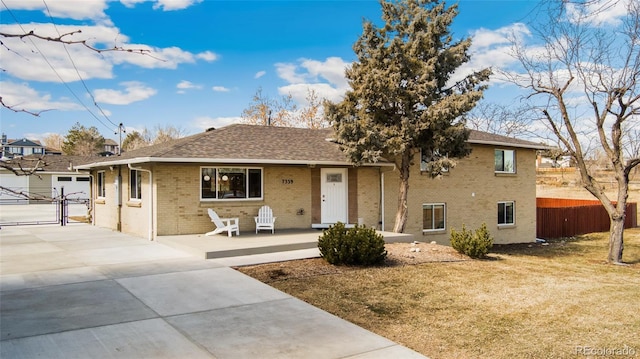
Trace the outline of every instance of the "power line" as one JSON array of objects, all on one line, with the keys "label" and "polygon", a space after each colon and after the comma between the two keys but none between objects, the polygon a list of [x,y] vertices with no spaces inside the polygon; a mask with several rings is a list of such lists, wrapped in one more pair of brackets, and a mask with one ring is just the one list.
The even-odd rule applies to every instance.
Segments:
[{"label": "power line", "polygon": [[[107,129],[112,130],[112,128],[108,126],[96,115],[92,112],[73,90],[65,80],[61,76],[44,54],[38,47],[35,43],[31,37],[27,37],[33,46],[56,75],[69,91],[84,108],[101,124]],[[15,22],[25,34],[27,33],[20,23],[16,17],[3,0],[0,0],[5,8],[11,16]]]},{"label": "power line", "polygon": [[[98,105],[96,100],[86,84],[79,71],[67,48],[66,44],[62,43],[63,46],[66,52],[71,63],[75,70],[77,75],[86,91],[89,95],[93,101],[93,103],[99,110],[106,120],[114,126],[118,126],[106,115],[102,108]],[[47,13],[56,31],[61,38],[62,34],[58,31],[57,26],[53,18],[49,9],[48,5],[45,0],[42,0],[47,11]]]}]

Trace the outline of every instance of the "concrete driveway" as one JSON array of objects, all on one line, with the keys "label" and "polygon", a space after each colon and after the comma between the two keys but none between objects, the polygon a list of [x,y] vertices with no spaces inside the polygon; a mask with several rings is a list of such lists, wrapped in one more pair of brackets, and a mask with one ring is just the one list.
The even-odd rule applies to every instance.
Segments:
[{"label": "concrete driveway", "polygon": [[83,224],[65,226],[33,226],[3,227],[0,232],[0,358],[301,358],[424,358],[417,353],[314,307],[223,265],[224,261],[204,260],[158,243]]}]

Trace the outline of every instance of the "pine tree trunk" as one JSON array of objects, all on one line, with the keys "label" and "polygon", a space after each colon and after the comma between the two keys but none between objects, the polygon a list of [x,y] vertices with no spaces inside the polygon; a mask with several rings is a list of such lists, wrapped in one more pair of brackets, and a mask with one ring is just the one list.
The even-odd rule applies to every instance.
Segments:
[{"label": "pine tree trunk", "polygon": [[409,151],[408,152],[401,155],[401,162],[399,165],[399,179],[398,202],[397,211],[394,225],[393,232],[398,233],[404,233],[408,215],[408,207],[407,203],[409,186],[410,163],[411,157]]},{"label": "pine tree trunk", "polygon": [[611,220],[610,229],[609,246],[608,261],[609,263],[620,264],[622,263],[623,246],[624,220],[624,215],[619,217],[612,217]]}]

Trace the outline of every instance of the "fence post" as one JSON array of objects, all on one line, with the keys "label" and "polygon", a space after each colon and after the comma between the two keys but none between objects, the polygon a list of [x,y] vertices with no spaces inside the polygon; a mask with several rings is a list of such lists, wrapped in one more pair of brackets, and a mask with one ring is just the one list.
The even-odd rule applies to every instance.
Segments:
[{"label": "fence post", "polygon": [[61,197],[60,204],[60,223],[61,227],[66,225],[67,213],[67,205],[64,193],[64,187],[61,187],[61,192],[60,199]]}]

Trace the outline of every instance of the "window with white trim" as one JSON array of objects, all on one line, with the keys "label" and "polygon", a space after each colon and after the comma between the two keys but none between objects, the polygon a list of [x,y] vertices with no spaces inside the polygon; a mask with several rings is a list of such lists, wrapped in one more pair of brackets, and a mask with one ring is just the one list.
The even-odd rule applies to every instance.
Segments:
[{"label": "window with white trim", "polygon": [[97,173],[97,196],[98,198],[102,198],[106,197],[105,194],[105,171],[101,171]]},{"label": "window with white trim", "polygon": [[511,150],[495,149],[495,172],[500,173],[516,173],[515,150]]},{"label": "window with white trim", "polygon": [[423,232],[443,230],[446,228],[446,205],[443,203],[427,203],[423,205]]},{"label": "window with white trim", "polygon": [[515,201],[505,201],[503,202],[498,202],[497,210],[498,218],[498,222],[497,220],[498,225],[515,225]]},{"label": "window with white trim", "polygon": [[142,190],[141,186],[142,182],[142,172],[137,170],[131,169],[129,178],[130,196],[130,200],[142,200],[141,194]]},{"label": "window with white trim", "polygon": [[201,167],[201,200],[259,200],[263,198],[263,168],[239,167]]}]

